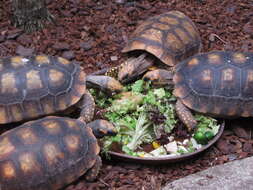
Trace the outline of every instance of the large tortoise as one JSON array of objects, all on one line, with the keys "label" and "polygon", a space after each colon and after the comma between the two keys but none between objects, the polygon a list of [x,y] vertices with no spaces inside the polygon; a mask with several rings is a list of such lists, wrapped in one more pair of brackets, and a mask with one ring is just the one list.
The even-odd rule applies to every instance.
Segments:
[{"label": "large tortoise", "polygon": [[99,171],[101,164],[101,159],[98,154],[100,149],[95,136],[100,138],[106,135],[112,135],[116,134],[113,126],[109,123],[103,120],[96,120],[86,125],[85,123],[79,120],[61,117],[50,116],[37,120],[28,122],[18,127],[8,131],[0,136],[0,190],[55,190],[61,188],[70,183],[84,174],[86,180],[91,181],[95,179]]},{"label": "large tortoise", "polygon": [[[128,59],[118,68],[118,78],[120,82],[125,83],[133,80],[137,77],[145,72],[150,68],[155,65],[160,68],[164,68],[167,70],[172,70],[177,63],[199,52],[201,48],[201,41],[200,36],[193,22],[184,14],[178,11],[170,11],[160,15],[152,17],[148,19],[138,26],[131,36],[126,46],[122,51],[127,54]],[[114,68],[107,73],[110,75],[116,69]]]},{"label": "large tortoise", "polygon": [[[94,102],[92,97],[86,89],[86,74],[84,73],[79,65],[60,57],[39,55],[37,56],[31,56],[27,57],[17,56],[0,59],[0,124],[8,123],[27,120],[38,118],[42,116],[56,114],[64,112],[70,112],[75,107],[81,108],[81,114],[83,120],[87,122],[92,119],[94,111]],[[101,88],[113,91],[119,91],[122,89],[122,85],[117,81],[111,77],[99,76],[89,76],[87,82],[92,83]]]},{"label": "large tortoise", "polygon": [[174,94],[177,98],[176,109],[177,114],[190,131],[195,127],[196,123],[190,111],[191,110],[217,117],[225,118],[248,117],[253,117],[253,53],[232,52],[214,51],[213,52],[205,53],[194,56],[177,65],[176,71],[173,80],[175,85]]}]

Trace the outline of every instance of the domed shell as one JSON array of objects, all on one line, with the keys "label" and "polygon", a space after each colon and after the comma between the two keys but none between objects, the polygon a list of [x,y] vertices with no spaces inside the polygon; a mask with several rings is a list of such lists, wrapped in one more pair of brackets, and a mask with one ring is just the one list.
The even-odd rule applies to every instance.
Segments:
[{"label": "domed shell", "polygon": [[193,22],[184,14],[178,11],[172,11],[156,16],[152,17],[148,19],[138,26],[130,38],[128,43],[122,52],[128,52],[136,50],[144,50],[152,54],[166,64],[170,66],[174,65],[179,61],[183,60],[188,57],[193,55],[200,51],[201,47],[201,41],[200,36]]},{"label": "domed shell", "polygon": [[253,115],[253,53],[230,52],[214,51],[213,52],[205,53],[194,56],[177,65],[176,73],[173,78],[175,85],[174,95],[180,99],[186,106],[198,112],[205,113],[216,116],[223,117],[252,117]]},{"label": "domed shell", "polygon": [[90,128],[86,127],[84,123],[78,120],[67,118],[49,116],[39,120],[28,122],[18,127],[8,131],[0,136],[0,178],[1,190],[33,190],[37,189],[42,190],[53,190],[58,189],[72,182],[85,173],[89,169],[93,167],[99,152],[99,148],[97,141]]},{"label": "domed shell", "polygon": [[85,81],[86,77],[84,72],[81,70],[80,66],[60,57],[48,56],[39,55],[39,56],[24,57],[18,56],[0,59],[0,124],[8,123],[30,119],[64,110],[77,102],[86,91]]}]

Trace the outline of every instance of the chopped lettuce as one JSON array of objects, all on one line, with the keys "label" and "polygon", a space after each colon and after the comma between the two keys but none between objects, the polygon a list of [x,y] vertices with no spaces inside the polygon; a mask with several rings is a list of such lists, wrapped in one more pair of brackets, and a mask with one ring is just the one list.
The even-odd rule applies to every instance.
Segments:
[{"label": "chopped lettuce", "polygon": [[195,119],[196,119],[198,123],[197,127],[197,131],[205,133],[205,132],[210,131],[215,135],[218,133],[219,129],[219,123],[218,125],[217,120],[213,119],[213,118],[197,114],[195,115]]},{"label": "chopped lettuce", "polygon": [[166,149],[162,146],[148,153],[151,154],[153,156],[157,156],[166,155],[167,154]]},{"label": "chopped lettuce", "polygon": [[[174,105],[176,98],[172,95],[171,91],[165,88],[152,88],[151,84],[142,80],[138,80],[132,84],[126,85],[123,92],[112,97],[109,97],[104,94],[91,90],[91,92],[95,97],[96,104],[101,108],[105,109],[106,111],[103,116],[114,124],[118,132],[116,136],[103,138],[103,151],[105,152],[111,149],[112,146],[116,143],[124,153],[133,156],[148,157],[153,156],[176,155],[192,152],[202,147],[193,136],[188,140],[183,143],[168,138],[168,142],[173,142],[177,144],[177,150],[173,152],[169,149],[167,151],[166,145],[162,145],[147,153],[141,147],[142,144],[150,144],[160,138],[164,134],[170,134],[179,121],[176,118]],[[219,127],[216,120],[211,118],[196,114],[195,117],[198,123],[196,132],[202,132],[204,133],[208,131],[212,132],[213,134],[217,134]]]},{"label": "chopped lettuce", "polygon": [[155,95],[153,91],[148,91],[148,92],[144,98],[144,102],[145,104],[156,105],[157,103],[157,101]]},{"label": "chopped lettuce", "polygon": [[124,93],[120,98],[120,99],[113,100],[111,106],[108,110],[112,112],[116,112],[122,115],[132,111],[132,112],[136,110],[138,105],[142,104],[143,100],[143,95],[139,94],[135,94],[130,92],[128,93]]},{"label": "chopped lettuce", "polygon": [[158,89],[154,89],[154,94],[160,99],[166,96],[166,94],[164,88],[160,88]]},{"label": "chopped lettuce", "polygon": [[144,89],[144,81],[142,80],[138,80],[131,86],[132,92],[139,92],[139,93],[143,91]]},{"label": "chopped lettuce", "polygon": [[130,150],[136,150],[139,146],[140,145],[145,142],[149,143],[152,142],[153,139],[148,130],[148,128],[151,124],[151,122],[148,122],[147,117],[145,114],[146,113],[141,113],[136,124],[135,129],[131,135],[132,137],[131,141],[126,145]]}]

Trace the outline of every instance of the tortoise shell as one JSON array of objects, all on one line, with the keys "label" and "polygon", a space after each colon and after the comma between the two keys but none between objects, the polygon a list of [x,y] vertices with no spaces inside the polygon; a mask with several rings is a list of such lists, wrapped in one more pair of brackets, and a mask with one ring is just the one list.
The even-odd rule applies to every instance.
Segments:
[{"label": "tortoise shell", "polygon": [[144,50],[152,54],[166,64],[170,66],[174,65],[179,61],[183,60],[188,57],[193,55],[200,51],[201,47],[201,41],[200,36],[193,22],[184,14],[178,11],[172,11],[156,16],[150,18],[145,21],[140,25],[139,25],[130,38],[128,44],[123,50],[123,52],[128,52],[136,50]]},{"label": "tortoise shell", "polygon": [[86,91],[85,74],[81,69],[79,65],[74,64],[63,58],[59,57],[38,55],[40,56],[23,57],[19,56],[0,59],[0,122],[1,124],[25,120],[57,112],[63,110],[76,103]]},{"label": "tortoise shell", "polygon": [[173,78],[175,85],[174,95],[181,99],[182,103],[189,108],[199,112],[221,117],[248,117],[253,116],[253,53],[230,52],[214,51],[213,52],[205,53],[194,56],[177,65],[176,72]]},{"label": "tortoise shell", "polygon": [[39,120],[27,122],[19,127],[6,132],[0,136],[0,178],[1,190],[56,190],[70,183],[85,173],[88,169],[92,168],[100,150],[97,141],[90,128],[85,126],[85,123],[78,120],[66,118],[50,116]]}]

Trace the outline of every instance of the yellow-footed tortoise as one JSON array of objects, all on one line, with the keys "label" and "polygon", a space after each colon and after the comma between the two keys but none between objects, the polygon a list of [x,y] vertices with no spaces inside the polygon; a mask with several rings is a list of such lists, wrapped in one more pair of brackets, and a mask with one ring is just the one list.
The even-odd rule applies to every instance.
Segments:
[{"label": "yellow-footed tortoise", "polygon": [[[75,106],[81,108],[81,115],[84,121],[89,121],[92,119],[94,111],[94,102],[92,97],[86,89],[86,74],[84,73],[79,65],[60,57],[39,55],[37,56],[23,57],[17,56],[0,59],[0,124],[15,122],[19,121],[28,120],[46,115],[50,115],[72,110]],[[105,89],[113,91],[119,91],[122,89],[122,85],[117,81],[111,77],[99,76],[93,77],[89,76],[87,82],[94,83],[98,87],[100,83],[100,89]]]},{"label": "yellow-footed tortoise", "polygon": [[173,81],[175,85],[174,94],[177,97],[176,110],[178,116],[188,128],[190,130],[195,127],[196,123],[190,111],[191,110],[217,117],[225,118],[248,117],[253,117],[253,53],[232,52],[214,51],[213,52],[205,53],[194,56],[184,61],[177,65]]},{"label": "yellow-footed tortoise", "polygon": [[115,135],[115,129],[111,124],[103,120],[96,120],[86,125],[85,123],[79,120],[62,117],[49,116],[38,120],[28,122],[18,127],[8,131],[0,136],[0,190],[57,190],[72,182],[84,174],[86,180],[91,181],[95,179],[102,163],[99,154],[100,149],[95,136],[100,138],[106,135]]},{"label": "yellow-footed tortoise", "polygon": [[[120,82],[125,83],[133,80],[145,72],[154,65],[156,65],[160,68],[164,68],[170,70],[180,61],[199,52],[201,48],[201,41],[200,36],[193,22],[184,14],[178,11],[171,11],[160,15],[152,17],[148,19],[138,26],[131,36],[126,46],[123,50],[124,53],[127,53],[128,59],[118,69],[118,78]],[[108,72],[109,76],[116,69],[114,68]]]}]

